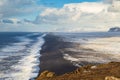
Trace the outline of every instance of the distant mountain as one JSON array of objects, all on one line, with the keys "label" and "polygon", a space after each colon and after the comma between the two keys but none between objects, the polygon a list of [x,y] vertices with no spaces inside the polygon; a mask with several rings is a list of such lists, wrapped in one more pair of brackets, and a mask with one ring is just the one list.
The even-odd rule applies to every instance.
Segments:
[{"label": "distant mountain", "polygon": [[111,29],[110,27],[109,32],[120,32],[120,27],[114,27],[112,28]]}]

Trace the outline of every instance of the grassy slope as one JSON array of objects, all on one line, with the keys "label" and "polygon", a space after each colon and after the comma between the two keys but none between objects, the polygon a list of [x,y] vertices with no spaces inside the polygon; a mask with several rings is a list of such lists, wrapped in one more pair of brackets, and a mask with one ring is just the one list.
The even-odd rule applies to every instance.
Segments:
[{"label": "grassy slope", "polygon": [[120,62],[110,62],[112,63],[105,64],[101,64],[96,66],[90,65],[89,65],[79,68],[72,72],[63,74],[64,75],[57,76],[53,76],[53,75],[48,77],[46,76],[47,74],[42,75],[37,78],[36,80],[104,80],[106,76],[112,76],[120,78]]}]

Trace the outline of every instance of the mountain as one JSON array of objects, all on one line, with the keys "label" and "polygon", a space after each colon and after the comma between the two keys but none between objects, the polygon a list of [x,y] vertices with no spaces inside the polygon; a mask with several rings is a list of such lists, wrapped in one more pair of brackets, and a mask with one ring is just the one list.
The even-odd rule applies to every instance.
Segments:
[{"label": "mountain", "polygon": [[114,28],[110,28],[108,32],[120,32],[120,27],[112,27]]}]

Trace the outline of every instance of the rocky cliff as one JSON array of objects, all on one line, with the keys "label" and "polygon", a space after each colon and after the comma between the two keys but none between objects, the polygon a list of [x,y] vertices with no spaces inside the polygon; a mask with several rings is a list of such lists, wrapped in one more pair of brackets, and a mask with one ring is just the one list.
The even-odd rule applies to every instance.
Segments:
[{"label": "rocky cliff", "polygon": [[120,27],[114,27],[112,28],[111,29],[110,27],[109,32],[120,32]]},{"label": "rocky cliff", "polygon": [[56,76],[58,75],[53,72],[46,71],[42,72],[36,80],[120,80],[120,62],[109,62],[111,63],[96,65],[89,65],[81,67],[72,72],[63,74],[64,75]]}]

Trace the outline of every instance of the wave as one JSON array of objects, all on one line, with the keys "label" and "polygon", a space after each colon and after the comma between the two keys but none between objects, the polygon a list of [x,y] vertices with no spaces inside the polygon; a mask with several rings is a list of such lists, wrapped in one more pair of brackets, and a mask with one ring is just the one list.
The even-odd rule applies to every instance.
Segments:
[{"label": "wave", "polygon": [[120,54],[120,48],[119,50],[120,42],[120,37],[110,37],[108,38],[103,38],[91,39],[90,41],[86,42],[86,44],[82,46],[82,47],[94,49],[96,51],[97,51],[110,54],[116,54],[114,55]]},{"label": "wave", "polygon": [[[5,61],[5,62],[9,62],[5,65],[10,66],[5,68],[6,70],[1,71],[0,74],[0,80],[27,80],[34,80],[34,78],[38,76],[40,68],[39,67],[40,62],[39,61],[41,47],[44,43],[44,41],[43,37],[47,35],[45,34],[41,35],[40,33],[33,33],[35,34],[30,34],[23,37],[17,37],[20,41],[21,42],[10,44],[12,45],[8,45],[0,50],[2,53],[1,55],[7,57],[0,58],[3,60],[0,60],[1,63]],[[39,35],[38,36],[35,40],[33,39],[28,38],[28,37],[33,36],[35,35]],[[1,64],[4,65],[5,63]],[[17,58],[18,56],[19,58],[19,59]],[[3,67],[5,66],[1,66]]]},{"label": "wave", "polygon": [[[85,37],[87,38],[81,37],[75,37],[71,39],[72,40],[68,42],[71,42],[79,44],[79,46],[71,48],[67,48],[66,50],[68,51],[72,51],[74,53],[76,54],[74,54],[64,53],[64,59],[71,61],[75,66],[81,66],[83,65],[93,63],[91,64],[95,63],[94,64],[102,63],[106,63],[114,61],[116,61],[120,62],[120,47],[119,49],[120,43],[120,37],[118,36],[113,37],[115,36],[110,37],[108,36],[109,37],[105,36],[107,37],[99,37],[93,38],[95,37],[90,38],[92,37],[89,38]],[[67,41],[70,40],[71,37],[67,37],[69,38],[63,39]]]}]

